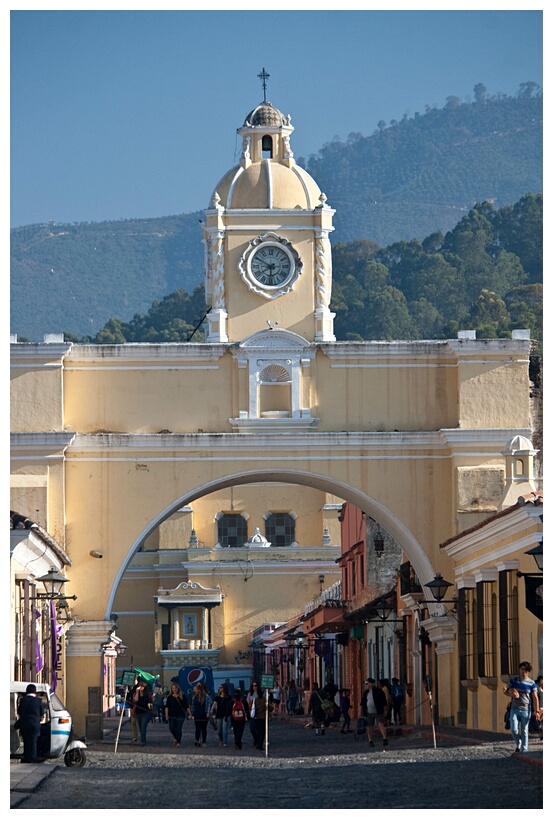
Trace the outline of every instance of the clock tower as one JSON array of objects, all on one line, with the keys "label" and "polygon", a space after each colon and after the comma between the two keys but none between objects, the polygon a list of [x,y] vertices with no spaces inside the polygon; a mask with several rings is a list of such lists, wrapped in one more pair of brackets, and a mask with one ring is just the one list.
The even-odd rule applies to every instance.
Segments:
[{"label": "clock tower", "polygon": [[334,211],[326,202],[326,198],[310,175],[296,164],[290,143],[293,130],[290,116],[285,116],[266,99],[246,116],[244,123],[237,131],[242,140],[240,162],[224,175],[214,190],[204,224],[206,299],[209,308],[207,342],[239,342],[268,326],[289,330],[310,342],[334,341],[333,324],[334,314],[329,310],[332,274],[331,248],[329,239]]}]

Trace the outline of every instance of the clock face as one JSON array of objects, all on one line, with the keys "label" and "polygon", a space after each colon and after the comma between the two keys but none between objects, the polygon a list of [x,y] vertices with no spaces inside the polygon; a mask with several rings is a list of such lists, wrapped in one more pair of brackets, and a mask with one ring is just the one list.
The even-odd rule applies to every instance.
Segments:
[{"label": "clock face", "polygon": [[238,269],[241,277],[249,289],[265,299],[272,300],[279,298],[292,290],[302,272],[303,264],[299,254],[290,241],[286,238],[272,232],[268,232],[257,236],[246,247],[238,263]]},{"label": "clock face", "polygon": [[262,243],[250,257],[249,264],[251,274],[260,285],[268,288],[279,287],[290,279],[294,272],[295,264],[293,257],[283,246],[272,243]]}]

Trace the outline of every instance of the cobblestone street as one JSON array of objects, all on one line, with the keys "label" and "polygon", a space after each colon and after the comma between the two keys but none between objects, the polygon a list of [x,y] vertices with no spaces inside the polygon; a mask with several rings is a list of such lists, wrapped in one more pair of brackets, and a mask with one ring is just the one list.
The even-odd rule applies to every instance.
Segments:
[{"label": "cobblestone street", "polygon": [[[26,809],[210,809],[214,808],[351,809],[369,808],[424,809],[542,808],[542,769],[535,759],[519,759],[512,756],[513,747],[508,735],[489,740],[439,736],[436,750],[428,731],[406,733],[400,737],[392,736],[386,750],[378,739],[370,749],[366,737],[356,738],[354,734],[342,735],[335,726],[319,737],[299,723],[275,720],[270,723],[269,758],[254,749],[247,727],[242,752],[233,749],[231,732],[228,747],[220,749],[216,733],[209,728],[207,747],[194,748],[193,723],[186,723],[182,748],[173,748],[167,725],[156,723],[149,726],[147,747],[131,744],[129,728],[125,720],[117,750],[114,754],[115,730],[108,732],[103,743],[89,744],[87,765],[81,769],[67,769],[62,762],[42,763],[53,771],[36,789],[11,806]],[[542,744],[534,740],[529,750],[542,752]]]}]

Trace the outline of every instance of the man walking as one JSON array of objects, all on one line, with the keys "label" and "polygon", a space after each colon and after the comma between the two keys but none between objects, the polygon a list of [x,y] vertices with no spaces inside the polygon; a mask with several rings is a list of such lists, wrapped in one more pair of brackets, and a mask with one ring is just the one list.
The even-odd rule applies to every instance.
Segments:
[{"label": "man walking", "polygon": [[20,699],[17,709],[19,718],[20,730],[23,740],[24,748],[23,763],[29,763],[37,762],[37,749],[40,730],[41,719],[45,712],[44,705],[41,698],[36,695],[37,688],[32,682],[26,686],[26,694]]},{"label": "man walking", "polygon": [[529,676],[533,666],[528,662],[524,661],[519,664],[519,676],[511,678],[508,684],[503,690],[505,694],[511,698],[510,721],[511,733],[516,744],[515,751],[524,753],[528,751],[529,720],[531,716],[536,716],[539,709],[539,704],[536,684]]},{"label": "man walking", "polygon": [[385,713],[387,706],[386,696],[382,690],[376,686],[374,678],[368,678],[365,682],[366,687],[361,699],[360,708],[365,721],[369,743],[369,746],[374,747],[373,732],[376,723],[383,739],[383,745],[387,746],[388,742],[385,724]]}]

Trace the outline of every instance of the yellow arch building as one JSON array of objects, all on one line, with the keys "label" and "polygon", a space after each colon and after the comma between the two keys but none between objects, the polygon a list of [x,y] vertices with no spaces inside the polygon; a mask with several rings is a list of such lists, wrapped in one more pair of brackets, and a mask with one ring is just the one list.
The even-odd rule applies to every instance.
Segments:
[{"label": "yellow arch building", "polygon": [[[106,699],[95,705],[90,689],[105,691],[105,655],[115,657],[114,620],[132,663],[168,680],[182,664],[211,664],[221,675],[250,677],[244,660],[253,632],[265,623],[286,623],[319,591],[319,577],[339,579],[339,508],[345,499],[361,508],[395,537],[424,585],[438,572],[451,577],[455,561],[440,545],[499,508],[504,492],[506,443],[517,436],[531,436],[528,369],[531,342],[526,331],[516,331],[510,339],[476,340],[470,330],[446,341],[343,342],[335,340],[331,310],[332,257],[329,239],[334,212],[313,179],[295,163],[291,146],[292,122],[266,100],[250,112],[237,132],[242,139],[241,159],[214,188],[203,224],[206,296],[208,307],[206,342],[178,344],[77,345],[52,336],[39,344],[11,343],[12,509],[36,522],[53,537],[67,560],[50,553],[48,563],[65,572],[76,599],[65,634],[64,695],[81,731],[99,729]],[[440,715],[456,721],[456,660],[448,627],[431,629],[440,665]],[[23,587],[44,573],[44,561],[33,563],[37,550],[12,551],[12,622],[25,604]],[[12,626],[12,655],[22,641]],[[265,533],[275,531],[275,543]]]}]

